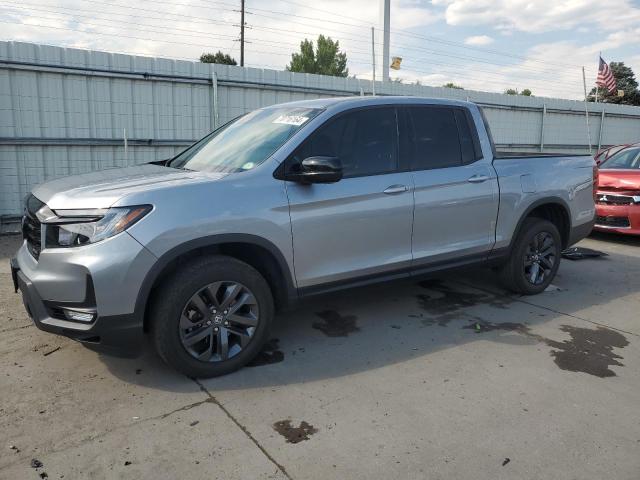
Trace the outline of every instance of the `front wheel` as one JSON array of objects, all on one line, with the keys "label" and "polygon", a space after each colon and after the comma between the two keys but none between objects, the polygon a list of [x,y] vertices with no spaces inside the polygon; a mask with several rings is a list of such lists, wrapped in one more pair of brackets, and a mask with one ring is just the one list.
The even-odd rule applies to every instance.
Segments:
[{"label": "front wheel", "polygon": [[524,223],[517,238],[508,261],[501,269],[500,274],[502,282],[506,288],[515,292],[527,295],[537,294],[545,290],[553,280],[558,270],[561,256],[561,238],[558,230],[555,225],[546,220],[538,218],[527,218]]},{"label": "front wheel", "polygon": [[212,377],[226,374],[238,369],[254,358],[267,339],[274,314],[273,298],[267,282],[254,268],[234,258],[216,255],[192,261],[173,274],[156,292],[151,311],[152,333],[157,352],[169,365],[191,377]]}]

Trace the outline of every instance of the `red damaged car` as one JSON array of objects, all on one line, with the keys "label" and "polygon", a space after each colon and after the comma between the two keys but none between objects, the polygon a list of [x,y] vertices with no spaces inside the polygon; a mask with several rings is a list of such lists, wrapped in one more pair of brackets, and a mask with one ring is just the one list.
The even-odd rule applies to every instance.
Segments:
[{"label": "red damaged car", "polygon": [[640,235],[640,146],[632,145],[624,148],[603,161],[599,166],[599,175],[596,202],[596,211],[597,217],[594,229],[601,231],[612,231],[624,234]]}]

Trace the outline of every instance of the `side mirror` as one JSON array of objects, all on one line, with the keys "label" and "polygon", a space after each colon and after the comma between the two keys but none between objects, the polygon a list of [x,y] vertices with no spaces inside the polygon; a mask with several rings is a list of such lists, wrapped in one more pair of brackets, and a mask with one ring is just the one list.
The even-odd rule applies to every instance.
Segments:
[{"label": "side mirror", "polygon": [[337,157],[319,156],[315,156],[306,158],[302,161],[300,171],[288,175],[290,180],[305,183],[333,183],[337,182],[341,179],[343,174],[341,161]]}]

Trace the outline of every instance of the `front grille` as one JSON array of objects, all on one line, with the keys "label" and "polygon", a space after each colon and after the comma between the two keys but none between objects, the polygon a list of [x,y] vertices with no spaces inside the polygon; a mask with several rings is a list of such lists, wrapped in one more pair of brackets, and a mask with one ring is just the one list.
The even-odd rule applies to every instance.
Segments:
[{"label": "front grille", "polygon": [[596,216],[596,226],[615,228],[630,228],[630,223],[628,217],[610,216]]},{"label": "front grille", "polygon": [[27,243],[27,247],[30,253],[37,259],[39,258],[41,247],[41,224],[36,215],[37,211],[45,204],[32,195],[31,195],[26,199],[25,213],[22,222],[22,234]]},{"label": "front grille", "polygon": [[605,205],[629,205],[634,203],[634,198],[631,196],[623,195],[598,193],[597,198],[597,203]]}]

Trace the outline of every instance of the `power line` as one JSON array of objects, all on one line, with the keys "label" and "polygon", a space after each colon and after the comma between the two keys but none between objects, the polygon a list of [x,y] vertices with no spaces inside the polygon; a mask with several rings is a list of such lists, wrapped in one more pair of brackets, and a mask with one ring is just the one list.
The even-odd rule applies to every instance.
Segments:
[{"label": "power line", "polygon": [[[81,15],[76,13],[70,14],[63,12],[59,12],[34,8],[29,8],[29,11],[41,11],[51,13],[55,15],[65,15],[74,18],[88,18],[117,24],[114,26],[101,24],[85,23],[85,25],[96,26],[104,26],[108,28],[116,28],[116,26],[121,24],[128,24],[146,27],[157,28],[164,29],[160,31],[154,30],[142,30],[138,27],[138,31],[146,31],[150,33],[158,33],[167,34],[166,26],[142,24],[138,22],[128,22],[124,20],[116,20],[97,18],[94,16]],[[180,36],[189,36],[198,38],[207,37],[216,37],[231,38],[234,42],[239,41],[235,35],[228,35],[218,34],[190,29],[184,29],[176,27],[170,27],[171,31],[190,32],[185,34],[180,34]],[[42,15],[35,16],[29,15],[23,18],[44,19],[57,19],[59,18]],[[280,47],[281,43],[262,40],[262,43],[272,44]],[[169,31],[168,35],[177,35]],[[227,23],[221,22],[222,25],[231,25]],[[0,1],[0,6],[4,3]],[[201,35],[191,35],[197,33]]]},{"label": "power line", "polygon": [[[19,25],[23,27],[35,27],[83,33],[90,35],[97,35],[114,37],[112,33],[103,33],[71,28],[69,27],[60,27],[48,25],[15,22],[4,20],[0,20],[0,23]],[[210,47],[209,44],[182,42],[129,35],[117,33],[119,37],[129,38],[133,39],[172,44],[205,47]],[[272,51],[258,50],[253,50],[254,53],[265,54],[279,56],[284,56],[289,57],[288,53]],[[164,31],[146,31],[149,33],[156,33],[167,34]],[[359,63],[365,65],[369,64],[366,62],[359,62],[355,61],[352,63]],[[87,24],[91,26],[105,26],[106,25]],[[233,40],[231,41],[238,41],[236,37],[230,36]],[[110,28],[116,28],[116,27],[109,25],[105,27]]]},{"label": "power line", "polygon": [[[418,47],[400,44],[395,47],[399,49],[405,49],[437,55],[463,59],[492,65],[505,66],[514,66],[512,65],[507,65],[473,57],[463,56]],[[270,30],[289,32],[289,30],[272,27],[266,27],[259,25],[253,25],[249,28],[260,30],[272,31]],[[149,12],[155,12],[152,10],[136,7],[131,7],[123,5],[117,5],[122,8],[138,10]],[[368,44],[369,41],[347,37],[342,37],[347,40]],[[202,21],[202,23],[212,23],[222,25],[229,25],[229,23],[212,20],[206,21]],[[520,66],[519,69],[528,70],[540,75],[540,69],[533,69]],[[368,56],[368,51],[358,50],[351,48],[350,52],[361,53]],[[112,14],[123,16],[127,15],[121,13],[97,11],[108,15]],[[159,17],[148,17],[153,19],[175,21],[179,20],[157,18]],[[293,30],[292,32],[304,34],[310,34],[310,32],[304,32]],[[200,17],[196,17],[185,15],[180,16],[187,17],[201,20]],[[181,29],[181,30],[196,33],[196,31],[192,30]],[[290,37],[295,36],[290,33],[284,33]],[[199,32],[208,35],[213,35],[208,32]],[[181,14],[167,13],[171,15],[177,16]],[[157,0],[156,0],[157,3],[168,3]],[[227,5],[220,2],[213,2],[218,4]],[[38,10],[35,7],[30,10]],[[116,5],[109,3],[107,5]],[[41,9],[39,11],[47,11]],[[264,40],[260,39],[261,43]],[[237,10],[232,11],[237,12]]]},{"label": "power line", "polygon": [[[419,52],[424,52],[433,55],[437,55],[493,65],[511,67],[516,65],[504,65],[482,59],[453,54],[411,46],[401,45],[398,47],[408,49]],[[211,45],[205,45],[193,43],[177,42],[148,38],[138,37],[130,35],[119,35],[126,38],[133,38],[143,40],[182,45],[203,46],[208,47]],[[30,25],[61,30],[76,31],[90,35],[94,33],[98,35],[108,35],[100,32],[91,32],[84,30],[57,27],[46,25]],[[200,32],[204,36],[208,36],[234,39],[235,42],[238,39],[233,35],[216,34],[207,32]],[[256,53],[263,53],[273,55],[288,56],[288,54],[277,52],[256,51]],[[273,27],[267,27],[256,25],[251,26],[251,28],[266,30],[279,30]],[[217,23],[224,26],[233,26],[226,22],[217,22],[214,20],[200,22],[203,23]],[[357,62],[351,55],[350,63],[365,65],[370,66],[370,62]],[[98,24],[92,23],[85,23],[89,26],[100,26],[108,28],[116,28],[111,25]],[[191,33],[197,33],[199,31],[176,28],[172,29],[176,31],[183,31]],[[167,34],[166,30],[159,32],[156,30],[141,30],[154,34],[158,33]],[[167,12],[168,15],[186,17],[201,18],[175,13],[171,13]],[[123,8],[137,9],[133,7],[111,3],[107,5],[117,6]],[[140,27],[140,22],[129,22],[117,20],[117,23],[126,23],[133,24]],[[495,76],[500,76],[500,74],[474,68],[474,71],[483,71]],[[152,19],[173,21],[177,22],[178,20],[154,17],[148,17]],[[111,12],[110,13],[98,11],[107,15],[113,14],[121,16],[126,16],[126,14]],[[149,28],[163,28],[161,26],[142,24],[142,26]],[[425,60],[429,63],[437,63],[430,59],[428,60],[417,56],[416,60]],[[364,55],[369,53],[362,50],[349,49],[356,53],[360,52]],[[260,39],[261,43],[280,44],[278,43]],[[439,63],[442,65],[448,65],[456,67],[463,65],[458,64],[453,64]],[[114,22],[114,20],[104,19],[97,19],[107,22]],[[55,15],[66,15],[63,13],[53,11]],[[368,42],[358,39],[352,39],[352,41]],[[181,35],[188,36],[200,38],[198,35]],[[156,12],[151,10],[137,8],[139,10]],[[172,4],[168,2],[155,1],[159,3]],[[221,2],[213,2],[222,5],[228,5]],[[518,82],[526,82],[529,80],[518,80]],[[538,74],[541,73],[537,70],[532,70]],[[422,73],[433,74],[432,72],[424,72]],[[317,19],[321,22],[327,20]],[[226,10],[236,12],[238,10]],[[273,11],[261,9],[265,11],[271,12]],[[13,23],[4,21],[1,23]],[[298,33],[305,33],[303,32],[292,31]],[[262,16],[259,13],[255,16]],[[468,76],[466,78],[474,78]],[[75,16],[81,16],[76,14]]]},{"label": "power line", "polygon": [[[454,41],[441,39],[436,37],[418,34],[407,29],[397,29],[391,29],[392,33],[423,39],[447,45],[495,55],[499,55],[529,61],[557,66],[566,66],[566,63],[551,62],[537,59],[532,59],[524,56],[486,48],[478,47]],[[348,16],[341,13],[340,14],[326,10],[321,9],[290,0],[277,0],[277,1],[291,4],[318,11],[342,18],[345,18],[359,22],[362,28],[369,28],[370,25],[354,17]],[[572,65],[577,68],[582,68],[578,65]],[[325,19],[317,19],[323,21],[329,21]]]},{"label": "power line", "polygon": [[[544,64],[566,67],[567,63],[561,63],[545,61],[485,48],[477,47],[435,37],[418,34],[407,30],[399,29],[391,29],[391,32],[420,39],[424,39],[445,45],[496,55],[504,56]],[[361,22],[360,25],[315,17],[294,14],[286,12],[255,7],[251,7],[252,12],[247,12],[259,16],[272,19],[280,20],[283,16],[314,20],[321,22],[354,27],[370,29],[369,26],[363,25],[361,20],[354,20]],[[235,7],[235,5],[226,2],[218,1],[208,1],[207,6],[158,0],[147,0],[152,3],[163,4],[174,6],[184,6],[205,9],[209,9],[211,5],[220,5],[224,7]],[[111,2],[109,5],[127,8],[128,6]],[[254,12],[264,12],[278,15],[275,17],[257,13]],[[289,0],[278,0],[302,6],[303,5]],[[316,25],[311,25],[307,23],[297,22],[300,25],[305,25],[320,28]],[[238,9],[221,8],[222,10],[238,12]],[[332,14],[343,18],[354,18],[335,14]],[[578,69],[582,66],[572,65]],[[316,8],[311,8],[314,10],[321,10]]]}]

